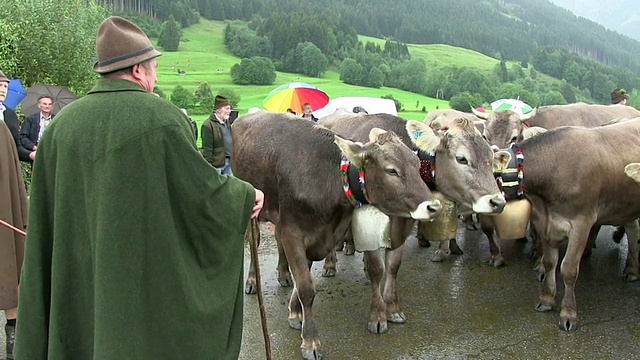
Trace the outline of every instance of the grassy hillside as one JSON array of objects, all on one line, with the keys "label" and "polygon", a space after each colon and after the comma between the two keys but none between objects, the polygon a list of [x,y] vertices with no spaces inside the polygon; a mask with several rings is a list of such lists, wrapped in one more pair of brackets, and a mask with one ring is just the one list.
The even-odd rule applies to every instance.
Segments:
[{"label": "grassy hillside", "polygon": [[[419,111],[424,105],[429,112],[437,107],[448,108],[448,102],[392,88],[384,88],[376,89],[349,85],[342,83],[339,79],[339,74],[334,70],[327,71],[321,78],[311,78],[296,74],[278,72],[274,85],[262,86],[251,85],[243,86],[233,84],[229,73],[231,67],[241,60],[227,51],[223,41],[224,22],[212,21],[201,19],[200,23],[183,29],[183,38],[178,52],[165,52],[159,61],[157,86],[168,95],[176,85],[181,85],[189,90],[194,91],[200,83],[205,81],[210,84],[214,91],[221,88],[233,88],[242,96],[239,105],[240,114],[244,114],[248,108],[256,106],[261,107],[262,101],[270,90],[284,83],[292,81],[301,81],[310,83],[319,87],[323,90],[332,98],[343,96],[365,96],[378,97],[390,94],[403,103],[407,111],[400,113],[403,118],[422,120],[426,115]],[[184,76],[177,75],[178,68],[187,72]],[[193,116],[198,121],[203,121],[206,116]],[[415,105],[418,100],[420,109],[415,109]]]}]

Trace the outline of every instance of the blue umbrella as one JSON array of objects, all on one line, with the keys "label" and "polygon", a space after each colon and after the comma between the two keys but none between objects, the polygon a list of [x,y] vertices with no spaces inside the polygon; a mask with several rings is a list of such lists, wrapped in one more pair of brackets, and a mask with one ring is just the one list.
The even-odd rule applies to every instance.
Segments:
[{"label": "blue umbrella", "polygon": [[19,79],[11,79],[8,86],[8,90],[7,95],[3,103],[7,107],[13,110],[27,95]]}]

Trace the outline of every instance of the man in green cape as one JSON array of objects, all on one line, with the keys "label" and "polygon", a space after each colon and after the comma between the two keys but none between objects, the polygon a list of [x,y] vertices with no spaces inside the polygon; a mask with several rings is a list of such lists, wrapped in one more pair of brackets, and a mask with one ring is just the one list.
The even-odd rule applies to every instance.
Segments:
[{"label": "man in green cape", "polygon": [[156,57],[160,56],[141,29],[123,18],[110,17],[101,24],[96,41],[98,62],[93,67],[102,77],[88,95],[66,106],[46,130],[38,147],[38,160],[34,166],[24,264],[20,285],[15,351],[16,359],[237,359],[240,349],[243,317],[243,235],[250,217],[257,217],[265,196],[247,183],[232,177],[218,175],[197,150],[194,137],[187,118],[177,107],[151,93],[156,81]]}]

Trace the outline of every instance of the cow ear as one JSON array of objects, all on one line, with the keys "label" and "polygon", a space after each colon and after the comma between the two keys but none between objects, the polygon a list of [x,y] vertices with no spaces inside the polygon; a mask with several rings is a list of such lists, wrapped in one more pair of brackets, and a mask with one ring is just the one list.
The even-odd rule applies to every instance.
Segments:
[{"label": "cow ear", "polygon": [[626,165],[624,169],[625,173],[632,179],[637,182],[640,183],[640,163],[631,163],[627,165]]},{"label": "cow ear", "polygon": [[334,142],[340,149],[350,162],[352,162],[355,166],[360,167],[364,166],[365,150],[361,144],[342,138],[338,135],[334,135]]},{"label": "cow ear", "polygon": [[387,133],[387,131],[380,128],[374,128],[376,127],[372,128],[369,134],[369,141],[372,142],[376,142],[379,136],[383,134]]},{"label": "cow ear", "polygon": [[426,151],[431,152],[435,151],[436,147],[440,144],[440,139],[429,126],[421,122],[413,120],[408,120],[406,126],[407,132],[411,138],[413,143],[419,148]]},{"label": "cow ear", "polygon": [[507,167],[509,163],[511,160],[511,155],[509,152],[505,151],[496,151],[498,152],[494,152],[493,159],[493,171],[496,172],[500,172]]},{"label": "cow ear", "polygon": [[536,126],[523,129],[522,134],[523,139],[527,139],[545,132],[548,131],[544,128]]}]

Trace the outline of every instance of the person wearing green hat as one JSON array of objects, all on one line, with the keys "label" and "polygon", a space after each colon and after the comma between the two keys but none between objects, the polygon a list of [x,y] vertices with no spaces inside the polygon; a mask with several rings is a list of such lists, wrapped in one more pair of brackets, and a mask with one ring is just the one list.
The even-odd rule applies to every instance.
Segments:
[{"label": "person wearing green hat", "polygon": [[96,38],[97,61],[93,69],[102,76],[88,94],[63,108],[44,133],[38,145],[38,160],[34,164],[24,264],[21,277],[15,349],[16,359],[237,359],[240,350],[243,318],[243,288],[244,233],[250,218],[257,218],[264,199],[263,193],[237,178],[218,175],[198,151],[188,119],[175,105],[152,94],[155,83],[158,52],[141,29],[126,19],[112,15],[101,23]]},{"label": "person wearing green hat", "polygon": [[216,168],[219,174],[226,175],[232,175],[232,171],[230,162],[232,143],[232,134],[230,122],[231,106],[229,101],[223,96],[217,95],[214,100],[214,110],[210,116],[203,124],[201,128],[202,146],[202,153],[204,157],[212,166]]},{"label": "person wearing green hat", "polygon": [[[0,69],[0,194],[2,194],[0,204],[0,220],[21,230],[25,228],[27,217],[27,198],[15,141],[12,133],[6,120],[15,115],[11,109],[5,108],[2,103],[7,95],[9,80]],[[0,226],[0,310],[4,312],[7,320],[5,325],[6,343],[6,355],[7,359],[13,359],[13,351],[15,338],[18,296],[18,288],[23,260],[25,240],[24,236],[4,226]]]}]

